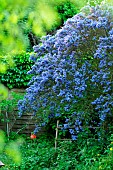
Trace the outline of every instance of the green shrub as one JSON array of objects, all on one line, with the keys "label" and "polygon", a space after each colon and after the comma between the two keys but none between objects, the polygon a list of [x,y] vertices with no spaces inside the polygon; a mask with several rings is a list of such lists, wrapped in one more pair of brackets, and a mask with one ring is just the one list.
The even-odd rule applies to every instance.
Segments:
[{"label": "green shrub", "polygon": [[24,95],[24,93],[9,92],[9,94],[8,98],[3,100],[0,102],[0,106],[1,112],[4,111],[10,111],[10,112],[16,108],[17,108],[17,106],[18,100],[19,100],[23,99]]},{"label": "green shrub", "polygon": [[31,76],[29,75],[27,75],[28,70],[30,69],[33,64],[32,60],[31,62],[29,58],[30,57],[30,53],[22,52],[18,54],[14,56],[13,55],[14,62],[14,64],[15,62],[14,67],[8,69],[6,73],[4,74],[0,74],[0,79],[2,84],[3,84],[10,89],[15,88],[26,88]]},{"label": "green shrub", "polygon": [[68,0],[66,1],[68,2],[63,3],[65,2],[58,4],[56,4],[58,5],[54,7],[55,9],[56,10],[57,10],[59,17],[59,21],[61,22],[55,21],[51,29],[47,31],[47,33],[54,34],[54,33],[58,28],[59,30],[59,27],[63,26],[64,22],[69,18],[70,18],[79,12],[80,9],[79,8],[76,4],[75,6],[75,3],[71,2]]},{"label": "green shrub", "polygon": [[74,5],[76,4],[71,3],[73,2],[68,1],[67,2],[57,6],[56,8],[57,8],[59,15],[59,16],[61,20],[61,21],[65,22],[67,19],[73,17],[76,13],[77,15],[77,13],[79,10],[77,6]]}]

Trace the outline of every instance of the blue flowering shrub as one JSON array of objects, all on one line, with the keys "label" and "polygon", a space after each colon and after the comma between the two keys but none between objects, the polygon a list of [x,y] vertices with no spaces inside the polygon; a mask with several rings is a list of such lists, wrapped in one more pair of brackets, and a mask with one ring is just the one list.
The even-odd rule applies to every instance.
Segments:
[{"label": "blue flowering shrub", "polygon": [[[18,102],[19,114],[20,116],[24,113],[29,111],[39,119],[40,121],[37,126],[36,130],[38,130],[38,125],[46,125],[51,118],[56,119],[64,119],[63,131],[68,128],[72,138],[75,140],[79,132],[84,131],[84,127],[88,126],[89,127],[95,126],[98,127],[106,126],[107,123],[107,128],[110,126],[113,120],[113,14],[113,7],[105,6],[101,5],[101,6],[92,7],[88,6],[83,8],[82,12],[67,20],[63,27],[53,36],[48,35],[42,38],[42,43],[34,47],[34,54],[30,57],[34,62],[32,69],[27,73],[33,75],[31,80],[29,83],[29,88],[26,89],[26,94],[23,100]],[[97,132],[98,136],[101,134]],[[71,128],[72,125],[75,128]]]}]

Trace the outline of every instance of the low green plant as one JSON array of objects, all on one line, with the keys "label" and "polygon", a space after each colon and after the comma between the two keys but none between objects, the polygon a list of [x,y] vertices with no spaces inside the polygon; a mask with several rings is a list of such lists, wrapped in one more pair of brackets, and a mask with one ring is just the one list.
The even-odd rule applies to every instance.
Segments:
[{"label": "low green plant", "polygon": [[112,170],[113,168],[113,134],[111,134],[111,136],[109,140],[109,145],[108,145],[106,150],[104,151],[104,155],[101,156],[102,155],[98,155],[100,156],[99,160],[99,170]]}]

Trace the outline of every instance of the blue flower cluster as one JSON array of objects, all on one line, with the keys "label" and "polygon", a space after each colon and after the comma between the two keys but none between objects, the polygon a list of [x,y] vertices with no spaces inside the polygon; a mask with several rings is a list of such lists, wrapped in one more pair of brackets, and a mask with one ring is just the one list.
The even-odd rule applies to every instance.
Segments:
[{"label": "blue flower cluster", "polygon": [[[31,56],[31,59],[35,62],[28,74],[32,74],[33,76],[26,91],[26,94],[23,100],[18,102],[19,114],[20,115],[25,112],[31,112],[39,118],[40,116],[43,122],[48,122],[48,119],[52,117],[61,117],[64,113],[66,118],[70,118],[76,110],[76,118],[74,123],[75,129],[69,129],[73,139],[77,139],[76,138],[77,133],[83,129],[82,127],[83,123],[87,125],[89,115],[90,121],[94,113],[99,121],[100,125],[106,120],[108,115],[112,117],[113,109],[113,19],[112,15],[113,9],[111,8],[104,8],[101,6],[97,6],[95,7],[88,7],[89,11],[84,11],[67,20],[63,27],[59,30],[57,32],[54,36],[48,35],[42,38],[42,43],[34,47],[34,55]],[[81,119],[79,119],[80,113],[87,115],[87,121]],[[64,128],[69,127],[65,123]]]},{"label": "blue flower cluster", "polygon": [[75,112],[70,116],[69,120],[68,118],[66,119],[62,129],[65,130],[69,130],[69,132],[71,135],[72,140],[77,140],[77,137],[78,133],[83,131],[83,126],[84,116],[84,112],[77,112],[79,113]]}]

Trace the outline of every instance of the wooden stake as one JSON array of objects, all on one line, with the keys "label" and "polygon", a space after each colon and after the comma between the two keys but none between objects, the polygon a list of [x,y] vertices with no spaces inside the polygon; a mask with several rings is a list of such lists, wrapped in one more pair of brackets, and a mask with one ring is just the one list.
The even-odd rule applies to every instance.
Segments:
[{"label": "wooden stake", "polygon": [[55,144],[55,150],[57,148],[57,144],[58,136],[58,130],[59,124],[59,120],[57,120],[57,124],[56,131]]}]

